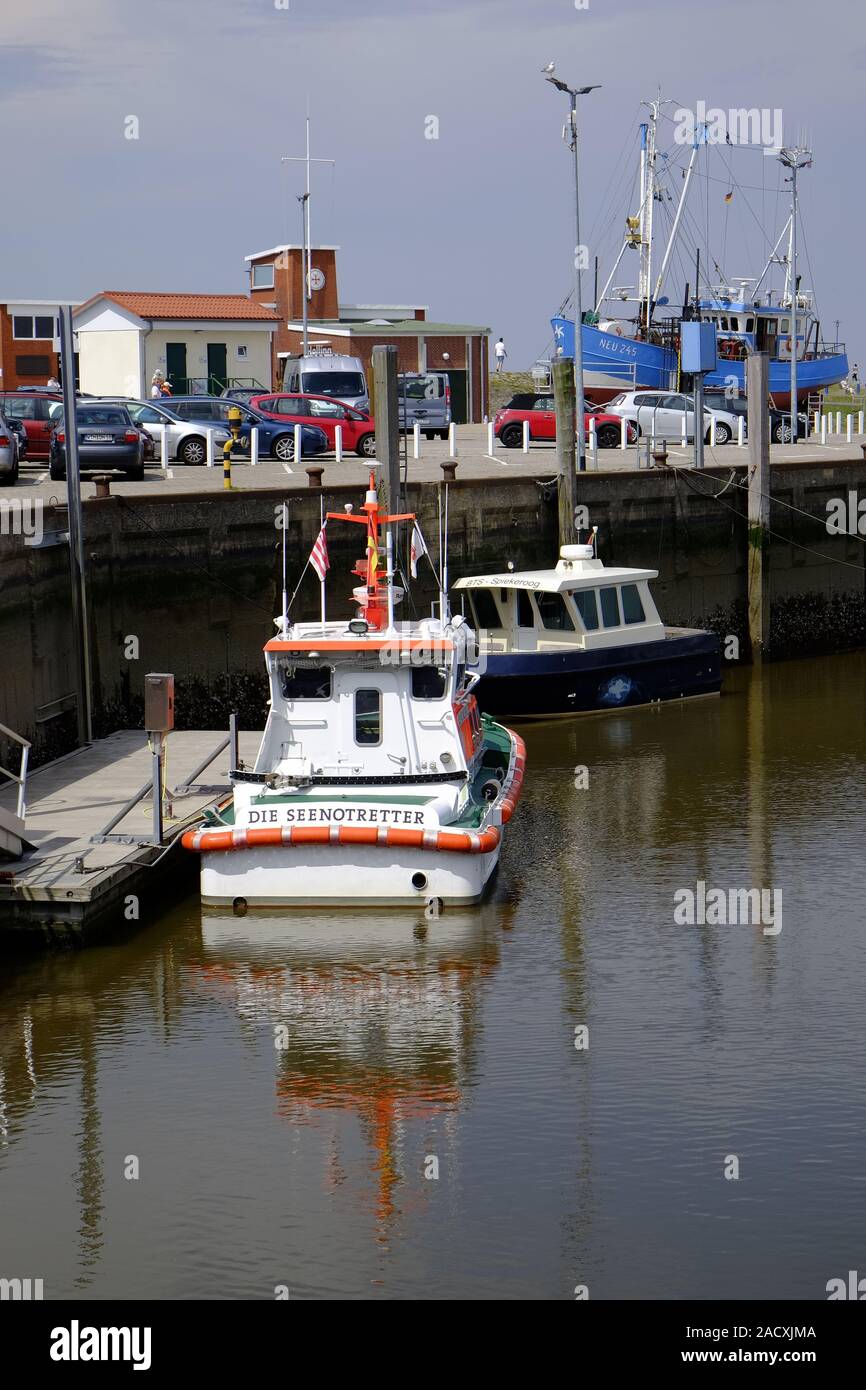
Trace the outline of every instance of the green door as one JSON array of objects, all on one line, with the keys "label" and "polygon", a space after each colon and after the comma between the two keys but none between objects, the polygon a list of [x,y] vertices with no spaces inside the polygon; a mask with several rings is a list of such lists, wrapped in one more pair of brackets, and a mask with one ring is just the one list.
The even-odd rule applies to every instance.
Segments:
[{"label": "green door", "polygon": [[[185,343],[166,343],[166,378],[175,394],[186,394],[188,389],[187,376],[187,351]],[[147,395],[150,391],[150,383],[145,383]]]},{"label": "green door", "polygon": [[457,425],[468,421],[467,372],[462,369],[451,369],[447,373],[451,390],[451,401],[452,419]]},{"label": "green door", "polygon": [[207,343],[207,350],[208,394],[219,395],[227,384],[227,349],[225,343]]}]

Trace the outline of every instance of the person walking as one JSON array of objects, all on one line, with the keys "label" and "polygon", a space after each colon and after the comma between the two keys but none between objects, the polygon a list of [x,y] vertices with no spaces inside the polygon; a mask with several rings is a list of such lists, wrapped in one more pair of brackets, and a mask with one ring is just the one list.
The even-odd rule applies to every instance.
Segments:
[{"label": "person walking", "polygon": [[495,361],[496,363],[495,370],[497,374],[502,372],[507,353],[502,336],[496,342],[494,347]]},{"label": "person walking", "polygon": [[859,369],[858,364],[855,363],[851,372],[850,378],[854,393],[859,396],[860,392]]}]

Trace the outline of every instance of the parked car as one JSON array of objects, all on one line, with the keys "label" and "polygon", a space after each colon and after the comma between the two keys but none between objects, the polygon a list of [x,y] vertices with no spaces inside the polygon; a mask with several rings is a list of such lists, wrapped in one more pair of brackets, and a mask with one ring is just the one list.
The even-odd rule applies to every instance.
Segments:
[{"label": "parked car", "polygon": [[[242,418],[241,437],[248,439],[252,426],[257,426],[259,433],[259,448],[262,456],[269,455],[285,463],[294,459],[294,425],[280,423],[232,398],[201,396],[172,397],[170,409],[182,420],[224,425],[228,421],[229,411],[233,408],[240,409]],[[302,455],[310,458],[328,450],[328,440],[324,430],[312,425],[302,425]]]},{"label": "parked car", "polygon": [[[553,396],[548,394],[518,393],[494,416],[494,432],[506,449],[522,446],[524,421],[528,421],[530,440],[556,440],[555,404]],[[618,417],[590,408],[585,414],[585,430],[588,437],[591,418],[595,421],[596,439],[600,448],[615,448],[621,443],[621,425]],[[627,429],[627,442],[633,442],[637,437],[636,431],[630,425]]]},{"label": "parked car", "polygon": [[360,358],[330,353],[285,358],[282,391],[292,394],[327,396],[339,400],[356,409],[370,411],[370,400],[363,365]]},{"label": "parked car", "polygon": [[27,438],[28,455],[35,459],[48,459],[52,429],[49,408],[53,402],[62,402],[62,393],[29,389],[17,391],[0,391],[0,408],[8,422],[18,420],[22,422]]},{"label": "parked car", "polygon": [[447,439],[452,418],[451,405],[451,390],[447,373],[430,371],[421,373],[399,373],[397,386],[399,429],[411,431],[417,421],[426,438],[433,439],[437,433],[440,438]]},{"label": "parked car", "polygon": [[[682,438],[684,416],[686,439],[694,440],[695,424],[694,397],[683,393],[670,393],[659,391],[634,391],[620,393],[606,405],[609,414],[628,420],[637,427],[639,434],[658,439],[678,440]],[[703,430],[705,442],[710,443],[710,432],[715,422],[713,443],[717,445],[727,444],[738,431],[737,416],[728,409],[711,407],[704,401]]]},{"label": "parked car", "polygon": [[3,416],[7,428],[15,434],[18,448],[18,459],[19,465],[27,459],[27,436],[23,421],[19,419],[13,419]]},{"label": "parked car", "polygon": [[267,389],[263,386],[259,385],[254,387],[227,387],[220,393],[221,397],[235,400],[248,404],[257,396],[263,394]]},{"label": "parked car", "polygon": [[215,461],[222,461],[222,447],[230,437],[230,432],[226,426],[186,420],[178,416],[169,402],[152,400],[144,401],[104,398],[113,400],[126,406],[134,423],[145,431],[153,447],[153,456],[156,457],[161,425],[165,426],[167,447],[169,458],[190,465],[201,465],[206,462],[208,433],[213,437],[212,453]]},{"label": "parked car", "polygon": [[[136,427],[127,409],[119,403],[79,402],[76,410],[79,461],[81,470],[122,469],[130,480],[141,480],[144,475],[144,433]],[[49,474],[52,480],[60,480],[66,477],[67,466],[65,420],[61,409],[51,435],[49,457]]]},{"label": "parked car", "polygon": [[285,393],[255,396],[249,404],[254,409],[277,421],[289,424],[313,422],[326,433],[331,450],[336,447],[336,427],[341,426],[343,449],[353,449],[361,457],[375,458],[375,422],[368,413],[353,409],[341,402],[328,397],[296,395]]},{"label": "parked car", "polygon": [[[704,393],[705,407],[715,412],[724,408],[738,417],[748,418],[748,399],[743,395],[729,396],[722,391],[710,390]],[[771,440],[776,443],[790,443],[792,436],[790,421],[790,413],[771,405],[769,407]],[[807,438],[809,431],[807,414],[798,412],[798,438]],[[749,431],[746,425],[746,438]]]},{"label": "parked car", "polygon": [[13,485],[17,479],[19,470],[19,446],[17,433],[0,412],[0,485]]}]

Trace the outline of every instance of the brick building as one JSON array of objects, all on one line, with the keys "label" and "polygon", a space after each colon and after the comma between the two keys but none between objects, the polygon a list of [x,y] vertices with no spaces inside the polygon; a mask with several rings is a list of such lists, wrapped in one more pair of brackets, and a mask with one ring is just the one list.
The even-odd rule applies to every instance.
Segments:
[{"label": "brick building", "polygon": [[[339,301],[335,245],[311,248],[311,279],[308,303],[308,343],[313,350],[324,347],[336,353],[359,357],[369,372],[374,345],[396,345],[399,371],[441,370],[449,375],[454,421],[481,421],[488,412],[488,327],[428,321],[426,305],[347,305]],[[250,280],[250,294],[254,301],[276,312],[281,322],[274,336],[274,382],[281,383],[285,357],[301,353],[303,341],[303,248],[287,244],[247,256]]]},{"label": "brick building", "polygon": [[[44,386],[51,376],[59,377],[59,338],[58,301],[29,300],[25,301],[11,300],[0,304],[0,390],[15,390],[22,386]],[[67,299],[64,303],[75,303]]]}]

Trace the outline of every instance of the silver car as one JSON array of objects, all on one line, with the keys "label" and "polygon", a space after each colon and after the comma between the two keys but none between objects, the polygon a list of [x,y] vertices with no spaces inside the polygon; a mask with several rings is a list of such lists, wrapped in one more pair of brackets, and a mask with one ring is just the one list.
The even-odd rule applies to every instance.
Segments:
[{"label": "silver car", "polygon": [[2,413],[0,413],[0,485],[13,485],[18,478],[19,466],[19,450],[18,437],[15,431],[10,428]]},{"label": "silver car", "polygon": [[[695,430],[695,411],[694,396],[671,392],[638,390],[619,394],[604,407],[606,412],[626,419],[636,425],[642,436],[656,439],[677,440],[682,439],[684,422],[686,439],[693,442]],[[704,404],[703,429],[705,442],[718,445],[727,444],[738,432],[738,420],[734,412]]]},{"label": "silver car", "polygon": [[397,386],[399,425],[400,430],[411,431],[417,422],[426,438],[431,439],[437,434],[440,438],[447,439],[452,418],[449,379],[446,373],[435,371],[420,373],[399,373]]},{"label": "silver car", "polygon": [[223,446],[231,436],[224,426],[212,425],[199,421],[192,422],[181,418],[172,411],[169,401],[147,401],[123,400],[135,424],[149,434],[153,438],[158,455],[161,432],[159,428],[163,424],[166,429],[166,441],[169,458],[190,465],[203,465],[207,460],[207,434],[212,436],[212,456],[215,461],[221,460]]}]

